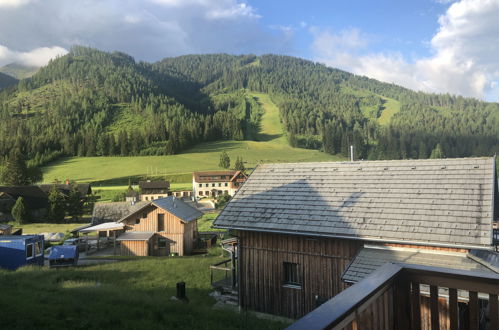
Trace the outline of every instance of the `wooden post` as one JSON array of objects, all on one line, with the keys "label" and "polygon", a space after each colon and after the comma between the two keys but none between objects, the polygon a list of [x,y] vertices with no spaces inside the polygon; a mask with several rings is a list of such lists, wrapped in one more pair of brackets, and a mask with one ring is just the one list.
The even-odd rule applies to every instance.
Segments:
[{"label": "wooden post", "polygon": [[431,324],[431,329],[434,330],[438,330],[440,329],[439,322],[439,311],[438,307],[439,303],[438,296],[438,286],[432,285],[430,285],[430,302]]},{"label": "wooden post", "polygon": [[232,277],[232,288],[234,289],[236,286],[236,255],[234,246],[233,245],[233,250],[231,253],[231,259]]},{"label": "wooden post", "polygon": [[116,230],[113,230],[113,255],[116,255]]},{"label": "wooden post", "polygon": [[490,294],[489,297],[489,311],[490,325],[490,329],[498,329],[499,327],[499,319],[498,300],[498,296],[495,294]]},{"label": "wooden post", "polygon": [[421,317],[420,296],[420,284],[416,282],[412,282],[411,284],[412,288],[411,295],[411,299],[412,315],[411,319],[412,329],[415,329],[420,330],[421,328]]},{"label": "wooden post", "polygon": [[471,330],[478,330],[479,328],[479,318],[478,297],[478,293],[473,291],[469,291],[469,323],[470,321],[469,328]]},{"label": "wooden post", "polygon": [[449,288],[449,307],[450,329],[453,330],[458,330],[459,326],[459,322],[458,321],[459,319],[458,306],[457,289],[453,288]]},{"label": "wooden post", "polygon": [[404,329],[409,329],[411,312],[409,304],[410,288],[410,283],[406,277],[403,274],[398,281],[395,290],[395,313],[397,327],[396,328],[401,330]]}]

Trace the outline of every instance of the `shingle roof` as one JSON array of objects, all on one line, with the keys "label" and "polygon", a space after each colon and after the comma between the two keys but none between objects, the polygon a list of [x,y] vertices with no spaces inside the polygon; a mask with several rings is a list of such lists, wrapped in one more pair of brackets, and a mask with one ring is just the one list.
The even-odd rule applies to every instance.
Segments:
[{"label": "shingle roof", "polygon": [[[79,183],[81,184],[76,184],[79,194],[83,197],[92,193],[90,184],[86,183]],[[71,191],[73,188],[73,184],[55,184],[56,188],[63,194],[67,196]],[[40,189],[41,189],[48,195],[54,184],[41,184],[43,185],[39,185]]]},{"label": "shingle roof", "polygon": [[405,251],[389,249],[369,248],[363,248],[345,270],[341,277],[343,281],[351,283],[357,283],[387,262],[396,263],[414,264],[419,265],[448,268],[452,269],[474,271],[495,273],[492,270],[467,257],[464,253],[460,254],[452,254],[434,251]]},{"label": "shingle roof", "polygon": [[490,248],[492,239],[493,200],[495,196],[495,160],[491,158],[465,158],[457,159],[382,161],[269,164],[259,165],[214,222],[215,227],[245,230],[267,231],[395,242],[436,245]]},{"label": "shingle roof", "polygon": [[[199,183],[200,182],[214,182],[225,181],[229,182],[234,176],[238,171],[232,170],[228,170],[226,171],[215,171],[195,172],[193,173],[194,181]],[[226,178],[222,179],[221,178],[222,176]]]},{"label": "shingle roof", "polygon": [[183,221],[188,222],[199,218],[204,214],[195,208],[184,202],[180,199],[176,198],[173,196],[169,196],[169,197],[157,199],[151,202],[152,204],[165,210],[171,213]]},{"label": "shingle roof", "polygon": [[118,241],[127,241],[131,240],[142,241],[146,241],[150,239],[154,234],[154,232],[140,232],[136,231],[138,232],[126,232],[115,239]]},{"label": "shingle roof", "polygon": [[129,202],[98,203],[95,203],[92,218],[92,225],[95,225],[106,222],[114,222],[119,220],[131,213],[133,213],[150,203],[142,201],[133,204]]},{"label": "shingle roof", "polygon": [[31,210],[42,209],[47,207],[48,203],[48,198],[46,194],[37,186],[9,186],[11,187],[2,186],[0,188],[0,192],[3,192],[11,196],[15,200],[22,196],[27,206]]}]

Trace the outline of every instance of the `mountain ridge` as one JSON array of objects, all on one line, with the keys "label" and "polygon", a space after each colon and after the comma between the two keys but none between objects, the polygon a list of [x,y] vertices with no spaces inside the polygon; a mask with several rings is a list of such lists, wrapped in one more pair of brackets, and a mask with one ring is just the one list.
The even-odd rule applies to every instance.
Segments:
[{"label": "mountain ridge", "polygon": [[279,108],[280,117],[290,145],[319,150],[333,154],[347,154],[349,145],[354,145],[359,158],[379,159],[422,158],[441,156],[456,157],[493,154],[498,151],[499,104],[445,94],[428,94],[411,90],[290,56],[271,55],[232,55],[224,54],[190,55],[163,59],[155,63],[137,62],[129,55],[119,52],[108,53],[77,45],[66,55],[52,61],[28,79],[23,79],[16,85],[0,93],[0,155],[5,156],[16,145],[24,145],[25,152],[34,165],[40,165],[62,156],[155,155],[178,153],[202,141],[231,140],[257,140],[262,110],[249,91],[268,94]]}]

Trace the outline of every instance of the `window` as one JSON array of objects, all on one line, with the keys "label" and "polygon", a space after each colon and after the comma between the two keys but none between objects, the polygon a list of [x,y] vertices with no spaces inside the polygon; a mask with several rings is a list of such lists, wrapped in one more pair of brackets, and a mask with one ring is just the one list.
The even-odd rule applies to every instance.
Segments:
[{"label": "window", "polygon": [[215,183],[212,183],[212,187],[215,187]]},{"label": "window", "polygon": [[298,264],[296,263],[285,262],[283,263],[284,269],[284,285],[295,286],[301,287],[301,285],[298,270]]},{"label": "window", "polygon": [[159,237],[158,240],[158,248],[166,248],[167,246],[167,239],[163,237]]},{"label": "window", "polygon": [[165,214],[158,214],[158,218],[157,229],[159,231],[163,231],[165,230],[164,215]]},{"label": "window", "polygon": [[142,218],[147,218],[147,213],[143,213],[142,216]]},{"label": "window", "polygon": [[34,256],[34,244],[32,243],[26,245],[26,259],[32,259]]},{"label": "window", "polygon": [[225,187],[229,186],[228,185],[227,181],[225,184]]},{"label": "window", "polygon": [[200,182],[199,187],[202,187],[202,183],[201,184]]},{"label": "window", "polygon": [[237,186],[235,187],[239,186],[239,183],[238,182],[234,182],[234,186]]},{"label": "window", "polygon": [[223,185],[220,183],[218,183],[218,187],[221,187]]},{"label": "window", "polygon": [[35,252],[36,256],[41,256],[43,254],[43,250],[42,241],[39,241],[35,243]]},{"label": "window", "polygon": [[135,224],[140,224],[140,219],[138,218],[135,220]]},{"label": "window", "polygon": [[149,199],[146,195],[145,200],[149,200]]},{"label": "window", "polygon": [[203,191],[199,191],[199,196],[203,196]]},{"label": "window", "polygon": [[209,184],[207,183],[206,182],[205,187],[209,187]]}]

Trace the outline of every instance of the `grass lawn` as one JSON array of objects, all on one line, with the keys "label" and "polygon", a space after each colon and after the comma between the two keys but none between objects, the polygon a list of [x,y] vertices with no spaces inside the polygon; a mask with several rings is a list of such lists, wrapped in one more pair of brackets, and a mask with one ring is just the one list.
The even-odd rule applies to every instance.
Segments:
[{"label": "grass lawn", "polygon": [[42,223],[30,223],[21,225],[14,223],[11,224],[16,228],[23,228],[23,234],[36,234],[44,232],[60,232],[64,233],[71,230],[84,225],[84,223],[68,223],[64,224]]},{"label": "grass lawn", "polygon": [[222,141],[203,143],[178,155],[160,156],[114,157],[75,157],[58,160],[43,168],[44,181],[49,183],[58,180],[63,181],[67,178],[80,182],[94,182],[97,188],[100,182],[103,186],[118,185],[126,185],[129,178],[159,176],[166,177],[172,181],[182,184],[189,184],[194,171],[219,170],[218,166],[220,153],[224,150],[228,153],[233,163],[238,155],[244,158],[246,168],[252,168],[261,163],[329,161],[345,160],[341,157],[329,155],[319,151],[290,147],[287,143],[279,119],[279,111],[268,95],[259,93],[251,93],[262,105],[266,112],[262,119],[261,141]]},{"label": "grass lawn", "polygon": [[215,211],[213,212],[204,214],[197,222],[198,226],[198,232],[215,231],[226,231],[223,229],[217,229],[211,228],[213,222],[220,212],[221,211]]},{"label": "grass lawn", "polygon": [[[209,266],[221,260],[218,250],[213,250],[209,256],[200,256],[169,258],[148,257],[120,262],[64,269],[25,267],[15,271],[0,270],[0,282],[4,283],[0,297],[0,310],[2,310],[2,328],[33,329],[38,328],[108,329],[280,329],[289,325],[281,322],[257,319],[252,314],[213,309],[214,300],[207,295],[211,292]],[[185,281],[188,303],[171,301],[170,297],[175,295],[176,282]]]}]

